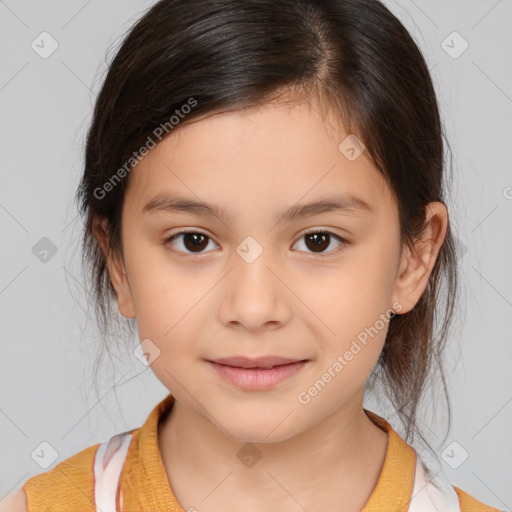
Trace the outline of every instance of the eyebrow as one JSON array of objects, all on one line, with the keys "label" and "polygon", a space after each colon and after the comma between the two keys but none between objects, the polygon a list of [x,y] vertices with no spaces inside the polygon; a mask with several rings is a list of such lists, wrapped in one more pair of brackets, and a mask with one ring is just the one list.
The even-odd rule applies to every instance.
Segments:
[{"label": "eyebrow", "polygon": [[[307,217],[329,212],[344,213],[350,214],[357,213],[365,213],[369,214],[374,213],[373,207],[367,202],[361,198],[357,197],[352,194],[343,194],[324,198],[308,203],[294,205],[280,212],[275,212],[274,217],[275,221],[286,220],[291,220],[303,217]],[[159,212],[170,213],[186,213],[201,216],[215,216],[230,222],[234,219],[220,206],[191,198],[177,195],[170,195],[162,193],[154,197],[143,207],[142,212],[144,214]]]}]

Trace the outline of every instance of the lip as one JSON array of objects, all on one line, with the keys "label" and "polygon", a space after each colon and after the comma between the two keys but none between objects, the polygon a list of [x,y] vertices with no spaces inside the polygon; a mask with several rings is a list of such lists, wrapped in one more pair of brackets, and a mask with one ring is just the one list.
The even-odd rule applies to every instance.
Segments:
[{"label": "lip", "polygon": [[294,375],[304,367],[308,360],[289,359],[277,357],[266,357],[254,359],[250,359],[243,357],[236,357],[234,358],[226,358],[214,360],[207,360],[221,378],[231,384],[243,389],[251,391],[260,391],[270,389]]},{"label": "lip", "polygon": [[236,357],[223,358],[212,360],[212,362],[233,367],[244,368],[259,368],[270,369],[272,366],[283,365],[300,361],[299,359],[285,358],[277,356],[264,356],[256,358],[249,358],[241,356]]}]

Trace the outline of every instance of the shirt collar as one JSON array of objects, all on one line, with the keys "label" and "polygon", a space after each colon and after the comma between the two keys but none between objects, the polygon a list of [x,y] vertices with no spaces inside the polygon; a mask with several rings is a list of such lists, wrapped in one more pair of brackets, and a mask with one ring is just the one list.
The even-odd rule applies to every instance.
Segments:
[{"label": "shirt collar", "polygon": [[363,409],[371,421],[388,434],[388,443],[385,458],[377,484],[362,512],[407,512],[412,495],[416,458],[416,454],[413,448],[404,441],[386,420],[371,411]]},{"label": "shirt collar", "polygon": [[[414,449],[405,442],[385,419],[368,410],[363,409],[371,421],[388,434],[388,443],[384,462],[376,485],[362,512],[407,512],[412,494],[416,456]],[[165,509],[174,512],[183,512],[170,486],[158,445],[158,425],[170,411],[174,402],[174,397],[169,393],[163,400],[154,407],[139,432],[139,454],[143,476],[138,493],[140,498],[140,489],[152,489],[151,505],[158,509]]]}]

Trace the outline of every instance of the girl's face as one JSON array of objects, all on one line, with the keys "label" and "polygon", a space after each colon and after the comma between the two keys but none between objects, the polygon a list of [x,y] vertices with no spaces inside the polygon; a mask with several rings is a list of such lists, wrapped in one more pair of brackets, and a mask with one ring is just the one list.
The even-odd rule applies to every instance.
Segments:
[{"label": "girl's face", "polygon": [[[426,285],[400,277],[403,269],[397,209],[387,183],[368,159],[333,119],[328,124],[319,113],[321,107],[302,104],[287,108],[268,104],[260,109],[210,116],[184,126],[153,148],[133,170],[122,212],[123,263],[109,261],[109,268],[118,296],[118,307],[125,317],[135,316],[144,352],[148,352],[152,370],[189,414],[197,415],[235,439],[252,442],[285,440],[325,420],[360,414],[364,386],[383,348],[391,312],[404,313],[411,309]],[[263,388],[248,389],[225,379],[210,360],[237,357],[255,358],[270,356],[306,361],[284,380]],[[208,204],[210,208],[191,206],[197,202]],[[329,209],[325,201],[343,206]]]}]

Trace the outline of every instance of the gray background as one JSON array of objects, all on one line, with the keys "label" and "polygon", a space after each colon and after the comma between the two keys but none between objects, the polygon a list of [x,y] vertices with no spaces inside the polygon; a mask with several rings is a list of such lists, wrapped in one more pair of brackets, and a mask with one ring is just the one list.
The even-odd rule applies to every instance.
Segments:
[{"label": "gray background", "polygon": [[[168,393],[161,383],[133,356],[132,349],[119,352],[101,368],[97,394],[92,383],[93,364],[102,342],[95,328],[91,304],[84,289],[77,242],[81,227],[73,197],[81,173],[83,143],[96,93],[105,72],[105,53],[153,1],[0,1],[0,131],[0,223],[3,243],[0,258],[0,498],[43,470],[33,453],[54,453],[42,441],[54,448],[57,458],[47,469],[81,450],[116,433],[141,425],[154,405]],[[453,156],[455,182],[448,203],[453,224],[463,252],[461,259],[462,303],[447,355],[453,413],[450,433],[424,416],[425,433],[438,449],[446,476],[455,484],[486,503],[510,511],[512,507],[512,380],[509,368],[512,361],[512,273],[510,264],[512,249],[512,177],[510,161],[512,138],[512,1],[508,0],[449,0],[385,2],[402,21],[419,44],[432,71]],[[30,45],[45,30],[58,42],[58,49],[44,60]],[[42,262],[33,249],[46,236],[58,251]],[[453,58],[463,47],[463,40],[450,34],[455,31],[470,45],[459,57]],[[400,433],[396,418],[386,411],[388,419]],[[438,417],[445,416],[438,402],[434,402]],[[367,407],[381,413],[378,404],[370,403]],[[125,340],[133,348],[138,340]]]}]

